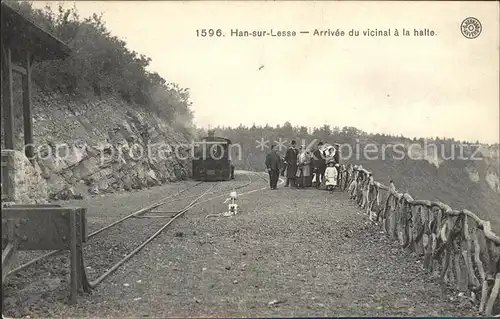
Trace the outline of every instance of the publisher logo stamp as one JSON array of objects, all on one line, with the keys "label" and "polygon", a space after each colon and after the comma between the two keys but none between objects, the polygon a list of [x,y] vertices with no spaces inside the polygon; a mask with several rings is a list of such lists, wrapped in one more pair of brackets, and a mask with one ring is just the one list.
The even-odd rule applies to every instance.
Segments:
[{"label": "publisher logo stamp", "polygon": [[461,24],[461,31],[464,36],[465,37],[469,39],[473,39],[478,37],[481,34],[482,30],[482,26],[479,20],[473,17],[469,17],[465,19],[464,19]]}]

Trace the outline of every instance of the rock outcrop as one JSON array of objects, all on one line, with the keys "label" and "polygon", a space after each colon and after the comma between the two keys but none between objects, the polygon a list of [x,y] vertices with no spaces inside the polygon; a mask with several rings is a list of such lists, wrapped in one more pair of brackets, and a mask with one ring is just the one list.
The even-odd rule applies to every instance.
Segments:
[{"label": "rock outcrop", "polygon": [[[115,97],[88,99],[83,99],[40,92],[33,95],[33,124],[35,145],[38,156],[36,164],[47,186],[48,196],[53,199],[70,199],[83,193],[96,194],[125,190],[140,189],[185,179],[191,174],[189,143],[185,136],[176,132],[166,120],[137,106],[131,105]],[[18,116],[16,120],[17,139],[18,149],[22,149],[22,119]]]},{"label": "rock outcrop", "polygon": [[7,169],[3,173],[5,176],[2,181],[2,189],[7,190],[8,200],[10,202],[29,204],[41,204],[47,202],[47,185],[46,181],[42,176],[40,168],[36,162],[31,163],[22,152],[14,150],[2,150],[1,153],[2,160],[6,165],[1,169]]}]

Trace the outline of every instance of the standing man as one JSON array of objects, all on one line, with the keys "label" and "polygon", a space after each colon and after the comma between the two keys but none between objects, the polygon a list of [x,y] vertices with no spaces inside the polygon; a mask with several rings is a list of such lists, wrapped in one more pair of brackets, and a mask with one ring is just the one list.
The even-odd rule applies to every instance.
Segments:
[{"label": "standing man", "polygon": [[323,143],[324,142],[320,142],[318,143],[318,147],[313,153],[313,158],[314,168],[316,172],[316,188],[320,188],[325,176],[326,166],[326,154],[321,150]]},{"label": "standing man", "polygon": [[279,176],[281,158],[280,157],[276,150],[275,145],[271,145],[271,152],[266,156],[266,160],[265,164],[270,178],[270,188],[274,190],[275,189],[277,189],[277,183]]},{"label": "standing man", "polygon": [[285,165],[287,166],[286,173],[287,177],[285,187],[289,186],[291,181],[292,185],[290,186],[295,186],[295,181],[297,170],[297,163],[298,151],[296,148],[296,141],[292,139],[291,146],[287,151],[285,157]]}]

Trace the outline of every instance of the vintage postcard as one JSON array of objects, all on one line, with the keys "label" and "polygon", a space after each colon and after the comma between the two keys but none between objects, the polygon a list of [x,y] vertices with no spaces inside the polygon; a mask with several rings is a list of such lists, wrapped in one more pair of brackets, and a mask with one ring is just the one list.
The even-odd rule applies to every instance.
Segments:
[{"label": "vintage postcard", "polygon": [[499,92],[500,14],[498,1],[2,1],[2,131],[2,317],[277,317],[500,316],[500,110]]}]

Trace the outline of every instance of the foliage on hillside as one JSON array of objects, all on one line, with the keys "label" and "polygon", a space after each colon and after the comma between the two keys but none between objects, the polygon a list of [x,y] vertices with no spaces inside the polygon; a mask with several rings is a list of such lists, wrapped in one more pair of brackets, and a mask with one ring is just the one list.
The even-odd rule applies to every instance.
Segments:
[{"label": "foliage on hillside", "polygon": [[180,128],[191,127],[193,115],[190,109],[189,89],[181,88],[176,84],[169,83],[156,72],[149,72],[147,69],[152,59],[127,48],[126,43],[110,33],[107,29],[101,15],[94,15],[83,19],[75,8],[66,9],[59,5],[58,12],[54,12],[47,6],[42,10],[33,8],[29,1],[9,1],[9,5],[21,13],[40,27],[65,42],[73,51],[71,57],[65,60],[41,62],[34,68],[32,77],[35,84],[43,89],[64,93],[85,95],[91,93],[100,96],[107,94],[118,95],[128,102],[150,110],[167,119],[173,124],[179,124]]},{"label": "foliage on hillside", "polygon": [[[349,145],[352,152],[349,161],[360,161],[367,160],[366,156],[372,156],[363,154],[364,146],[368,144],[373,144],[378,146],[379,155],[384,154],[386,159],[396,155],[389,146],[386,150],[382,150],[382,145],[398,145],[402,148],[406,148],[411,144],[423,146],[435,145],[439,158],[448,157],[452,154],[460,155],[460,148],[463,148],[463,156],[472,156],[479,146],[479,142],[473,143],[466,141],[459,141],[452,138],[441,138],[437,137],[433,139],[415,138],[411,139],[403,136],[397,136],[385,134],[370,134],[353,127],[332,127],[325,125],[320,127],[310,128],[303,126],[293,126],[287,121],[283,126],[278,125],[274,127],[268,125],[264,126],[254,126],[249,127],[242,125],[235,127],[220,127],[214,128],[216,135],[225,136],[239,145],[233,149],[240,148],[244,155],[239,161],[236,155],[235,161],[239,163],[242,169],[262,169],[263,161],[262,159],[271,144],[276,144],[283,155],[292,140],[296,140],[298,147],[302,144],[308,145],[315,140],[317,142],[322,141],[326,143],[337,143],[345,146]],[[488,146],[490,150],[498,155],[499,145]],[[262,149],[258,146],[261,140],[268,141]],[[202,136],[208,133],[203,130],[199,130],[197,135]],[[489,165],[489,169],[497,170],[494,165]]]}]

